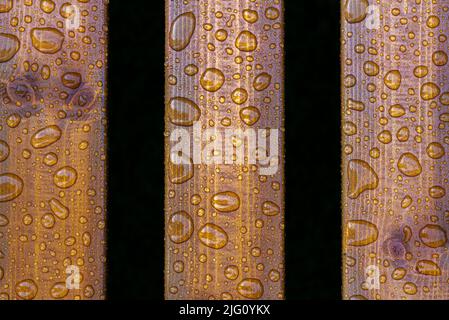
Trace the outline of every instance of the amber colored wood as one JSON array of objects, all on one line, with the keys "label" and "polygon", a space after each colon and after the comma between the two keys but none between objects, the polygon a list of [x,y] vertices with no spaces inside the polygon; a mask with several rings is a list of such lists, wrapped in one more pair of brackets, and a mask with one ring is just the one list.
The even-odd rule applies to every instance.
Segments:
[{"label": "amber colored wood", "polygon": [[[256,299],[284,299],[284,221],[283,136],[284,110],[283,87],[283,0],[196,1],[166,0],[166,146],[165,211],[166,224],[165,257],[165,299],[217,299],[221,300]],[[277,157],[261,148],[259,152],[259,159],[268,158],[277,163],[277,171],[263,173],[264,164],[232,161],[225,163],[199,161],[192,159],[200,155],[199,151],[180,153],[187,161],[181,165],[173,163],[171,155],[178,140],[171,141],[175,130],[184,130],[191,139],[187,146],[193,147],[194,141],[201,141],[200,151],[206,144],[206,129],[212,129],[210,136],[214,142],[228,130],[279,129],[279,137],[274,139],[279,145]],[[219,159],[225,153],[217,142],[206,155]],[[231,148],[241,146],[242,136],[233,140]],[[193,133],[196,124],[200,127],[203,135]]]},{"label": "amber colored wood", "polygon": [[343,179],[342,209],[343,213],[343,298],[354,300],[445,300],[449,299],[448,248],[447,238],[448,224],[448,126],[449,117],[448,51],[448,16],[449,1],[442,0],[432,1],[389,1],[343,0],[341,6],[342,129]]},{"label": "amber colored wood", "polygon": [[93,0],[64,1],[60,0],[0,0],[0,238],[0,299],[103,299],[105,295],[105,236],[106,196],[105,173],[106,159],[105,136],[106,115],[105,110],[107,30],[106,19],[107,1]]}]

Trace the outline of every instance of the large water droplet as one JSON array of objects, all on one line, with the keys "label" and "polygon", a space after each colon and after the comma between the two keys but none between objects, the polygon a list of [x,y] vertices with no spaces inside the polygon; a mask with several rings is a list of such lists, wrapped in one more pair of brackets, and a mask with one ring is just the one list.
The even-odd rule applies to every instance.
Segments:
[{"label": "large water droplet", "polygon": [[169,44],[172,49],[176,51],[180,51],[186,48],[189,44],[195,30],[196,24],[196,19],[195,15],[191,12],[187,12],[180,15],[172,22],[170,30]]},{"label": "large water droplet", "polygon": [[367,9],[369,5],[368,1],[366,0],[346,0],[344,7],[344,14],[345,18],[348,23],[358,23],[362,21],[366,18],[367,13]]},{"label": "large water droplet", "polygon": [[254,278],[248,278],[243,280],[238,284],[237,289],[238,293],[244,297],[250,299],[258,299],[262,297],[264,290],[262,282],[258,279]]},{"label": "large water droplet", "polygon": [[441,270],[439,266],[435,262],[428,260],[421,260],[417,262],[416,268],[417,272],[424,275],[435,276],[440,276],[441,274]]},{"label": "large water droplet", "polygon": [[23,183],[22,179],[18,176],[14,174],[10,173],[0,174],[0,202],[10,201],[18,197],[22,193],[23,187]]},{"label": "large water droplet", "polygon": [[280,212],[280,207],[275,203],[271,201],[265,201],[262,205],[262,211],[264,215],[269,216],[275,216],[279,214]]},{"label": "large water droplet", "polygon": [[240,51],[249,52],[256,50],[258,45],[257,37],[252,33],[246,30],[241,32],[240,33],[236,39],[235,45]]},{"label": "large water droplet", "polygon": [[171,215],[168,222],[168,235],[171,241],[178,244],[189,240],[193,232],[194,228],[193,221],[189,214],[184,211],[180,211]]},{"label": "large water droplet", "polygon": [[1,1],[0,2],[0,13],[5,13],[10,11],[13,7],[13,0],[3,0]]},{"label": "large water droplet", "polygon": [[446,232],[442,227],[438,225],[429,224],[422,228],[419,232],[419,236],[422,242],[427,246],[433,248],[443,247],[446,244],[447,240],[447,236]]},{"label": "large water droplet", "polygon": [[242,108],[240,111],[240,117],[241,119],[246,125],[251,126],[258,122],[259,118],[260,120],[260,114],[261,116],[259,109],[253,106],[248,106],[250,107]]},{"label": "large water droplet", "polygon": [[349,184],[348,185],[348,198],[355,199],[362,193],[367,190],[372,190],[377,188],[379,180],[376,173],[366,161],[358,159],[348,161],[348,166],[347,171]]},{"label": "large water droplet", "polygon": [[76,183],[77,177],[77,171],[73,168],[69,166],[67,166],[60,169],[55,173],[54,178],[54,182],[56,186],[63,189],[68,188],[72,186]]},{"label": "large water droplet", "polygon": [[240,206],[240,200],[239,196],[235,193],[231,191],[227,191],[219,193],[218,193],[214,195],[211,199],[211,205],[217,210],[221,212],[231,212],[237,210]]},{"label": "large water droplet", "polygon": [[16,54],[20,48],[20,42],[18,38],[14,35],[10,34],[0,33],[0,63],[3,63],[8,61],[12,59]]},{"label": "large water droplet", "polygon": [[183,160],[181,164],[175,164],[170,161],[168,166],[168,170],[169,176],[171,183],[176,184],[181,184],[191,179],[194,175],[194,167],[192,159],[188,158],[185,154],[182,157]]},{"label": "large water droplet", "polygon": [[253,86],[257,91],[262,91],[266,89],[270,85],[272,77],[271,75],[265,72],[260,74],[254,79]]},{"label": "large water droplet", "polygon": [[57,126],[56,125],[52,125],[41,129],[34,134],[31,139],[31,144],[34,148],[39,149],[44,148],[51,145],[59,140],[62,134],[62,133],[61,129]]},{"label": "large water droplet", "polygon": [[175,97],[170,100],[169,105],[168,112],[167,110],[169,121],[175,125],[182,126],[192,126],[195,122],[199,120],[201,113],[201,111],[197,105],[192,101],[186,98],[180,97]]},{"label": "large water droplet", "polygon": [[200,83],[202,87],[206,90],[211,92],[215,92],[219,90],[223,85],[225,81],[224,73],[220,70],[215,68],[209,68],[205,70],[200,79]]},{"label": "large water droplet", "polygon": [[227,245],[228,240],[228,236],[226,232],[220,227],[216,225],[211,223],[207,223],[199,230],[198,235],[201,242],[206,246],[214,249],[218,249],[222,248]]},{"label": "large water droplet", "polygon": [[68,295],[69,291],[67,287],[65,282],[59,282],[55,284],[54,284],[50,291],[50,294],[52,298],[57,299],[62,299]]},{"label": "large water droplet", "polygon": [[6,160],[8,158],[10,150],[9,151],[9,146],[5,141],[1,140],[0,141],[0,162],[2,162]]},{"label": "large water droplet", "polygon": [[80,73],[76,72],[66,72],[68,73],[64,73],[61,78],[62,84],[66,87],[72,89],[77,89],[80,85],[82,81],[82,77]]},{"label": "large water droplet", "polygon": [[34,281],[30,279],[26,279],[17,283],[15,287],[15,290],[18,297],[24,300],[31,300],[37,295],[38,289],[37,285]]},{"label": "large water droplet", "polygon": [[69,214],[69,209],[63,205],[60,201],[54,198],[52,198],[49,202],[50,207],[55,216],[62,220],[64,220],[68,218]]},{"label": "large water droplet", "polygon": [[48,54],[53,54],[58,52],[62,47],[64,40],[64,34],[58,30],[54,28],[50,28],[35,28],[31,30],[31,36],[33,47],[37,50],[43,53]]},{"label": "large water droplet", "polygon": [[429,82],[422,85],[420,93],[423,100],[431,100],[437,97],[440,93],[440,88],[434,83]]},{"label": "large water droplet", "polygon": [[345,236],[347,245],[352,246],[365,246],[370,244],[376,241],[378,237],[378,230],[376,225],[372,223],[365,220],[352,220],[348,221],[345,229]]},{"label": "large water droplet", "polygon": [[392,90],[398,90],[401,84],[402,77],[401,74],[398,70],[391,70],[386,74],[384,78],[384,82],[387,87]]},{"label": "large water droplet", "polygon": [[414,154],[410,153],[405,153],[400,156],[400,157],[398,161],[398,167],[399,171],[405,175],[411,177],[415,177],[422,173],[422,168],[420,163],[418,159]]}]

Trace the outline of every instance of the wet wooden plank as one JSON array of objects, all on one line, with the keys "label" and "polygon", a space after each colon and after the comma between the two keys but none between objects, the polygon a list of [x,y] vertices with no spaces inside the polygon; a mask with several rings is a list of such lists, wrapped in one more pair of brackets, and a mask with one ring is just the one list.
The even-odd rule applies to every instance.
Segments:
[{"label": "wet wooden plank", "polygon": [[448,1],[387,1],[343,0],[341,4],[342,80],[343,220],[343,299],[449,299],[447,233],[449,220],[447,187],[448,183],[448,115],[449,95],[447,55],[448,51]]},{"label": "wet wooden plank", "polygon": [[[165,202],[166,234],[165,299],[284,299],[284,253],[283,112],[283,2],[278,0],[194,1],[166,0],[166,141],[166,198]],[[246,158],[232,157],[234,148],[241,149]],[[246,141],[257,143],[255,149],[243,148]]]},{"label": "wet wooden plank", "polygon": [[93,0],[81,0],[70,3],[60,0],[26,0],[20,1],[0,0],[0,216],[0,299],[104,299],[105,255],[105,205],[106,197],[105,174],[105,133],[106,117],[105,110],[107,25],[106,20],[107,1]]}]

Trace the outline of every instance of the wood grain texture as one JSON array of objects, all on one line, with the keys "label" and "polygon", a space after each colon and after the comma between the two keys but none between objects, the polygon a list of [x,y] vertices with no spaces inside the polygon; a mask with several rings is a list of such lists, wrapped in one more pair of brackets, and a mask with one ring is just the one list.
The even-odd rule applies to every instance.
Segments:
[{"label": "wood grain texture", "polygon": [[[105,206],[106,196],[105,173],[105,134],[106,116],[105,111],[107,26],[106,22],[107,0],[75,0],[70,2],[59,0],[0,0],[0,250],[0,299],[104,299],[105,255]],[[79,270],[79,288],[76,278]]]},{"label": "wood grain texture", "polygon": [[448,207],[448,157],[449,85],[447,81],[449,70],[448,61],[449,1],[404,0],[400,1],[342,0],[341,5],[342,129],[343,173],[343,299],[449,300],[449,280],[447,232],[449,220]]},{"label": "wood grain texture", "polygon": [[[284,299],[284,265],[283,105],[283,3],[279,0],[196,1],[166,0],[166,28],[167,32],[166,51],[166,159],[165,202],[166,234],[165,299]],[[244,138],[252,130],[258,134],[257,155],[246,153],[241,163],[236,153],[232,158],[233,151],[253,140]],[[185,143],[187,150],[176,152],[182,133],[191,139]],[[177,165],[173,155],[187,160]],[[273,172],[263,171],[269,167],[275,167]],[[235,131],[226,139],[226,133],[231,130]],[[222,160],[225,155],[230,155],[229,161]],[[251,156],[256,156],[256,162],[251,162]],[[276,129],[262,132],[264,128]]]}]

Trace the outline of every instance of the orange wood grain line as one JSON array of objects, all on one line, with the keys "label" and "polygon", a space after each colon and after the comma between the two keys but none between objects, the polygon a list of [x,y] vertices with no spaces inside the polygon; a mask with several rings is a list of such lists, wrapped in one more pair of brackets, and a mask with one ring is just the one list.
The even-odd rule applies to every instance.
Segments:
[{"label": "orange wood grain line", "polygon": [[103,299],[105,294],[105,206],[106,196],[105,173],[105,133],[106,117],[105,110],[107,30],[106,17],[108,0],[79,0],[70,2],[59,0],[0,0],[0,299]]},{"label": "orange wood grain line", "polygon": [[[284,103],[283,94],[283,4],[280,0],[194,1],[166,0],[166,141],[166,189],[165,200],[166,236],[165,299],[284,299],[284,219],[283,144]],[[244,154],[245,161],[239,162],[238,151],[232,158],[232,151],[254,140],[244,138],[251,130],[261,134],[255,155]],[[174,152],[178,139],[173,132],[186,133],[189,138],[187,151]],[[180,163],[173,160],[173,153],[186,161]],[[227,140],[225,133],[234,130]],[[257,158],[255,163],[250,161],[253,155]],[[261,132],[265,128],[276,129]],[[275,143],[279,148],[271,150]],[[268,144],[262,143],[264,136]],[[272,172],[265,169],[274,168]]]},{"label": "orange wood grain line", "polygon": [[449,227],[448,188],[449,99],[448,62],[449,0],[426,1],[422,0],[385,1],[361,0],[343,0],[341,8],[342,123],[343,177],[343,299],[447,300],[449,296],[449,280],[447,231]]}]

